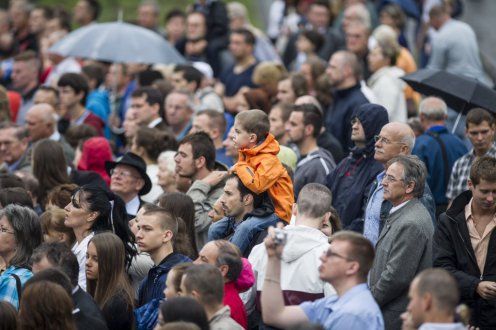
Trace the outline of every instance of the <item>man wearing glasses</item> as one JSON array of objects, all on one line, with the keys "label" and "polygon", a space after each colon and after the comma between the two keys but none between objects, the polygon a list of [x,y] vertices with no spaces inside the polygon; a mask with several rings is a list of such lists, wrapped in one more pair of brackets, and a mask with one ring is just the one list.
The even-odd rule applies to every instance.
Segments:
[{"label": "man wearing glasses", "polygon": [[[415,143],[415,135],[413,131],[407,124],[395,122],[392,122],[384,126],[381,130],[379,135],[375,137],[375,148],[374,159],[382,163],[385,169],[387,168],[387,162],[396,156],[403,155],[409,155],[411,152]],[[384,194],[384,189],[381,183],[385,175],[386,170],[378,174],[370,192],[365,212],[364,223],[364,236],[368,238],[375,246],[388,214],[392,207],[391,203],[383,198]],[[428,186],[426,186],[421,201],[428,210],[433,220],[435,220],[435,205],[434,200]]]},{"label": "man wearing glasses", "polygon": [[297,306],[285,306],[280,281],[291,274],[281,274],[281,260],[284,244],[276,244],[274,228],[270,228],[265,243],[268,258],[263,287],[261,294],[262,315],[265,323],[280,328],[285,328],[298,323],[307,322],[318,323],[326,329],[341,330],[358,329],[381,330],[385,328],[381,312],[366,284],[367,276],[374,259],[374,250],[372,244],[360,234],[348,231],[342,231],[332,235],[329,249],[320,257],[319,278],[335,287],[337,295],[320,299],[312,302],[305,302]]},{"label": "man wearing glasses", "polygon": [[387,170],[382,180],[383,192],[383,198],[391,203],[392,205],[376,244],[376,257],[369,275],[369,283],[371,292],[382,310],[386,329],[401,329],[401,313],[405,311],[408,304],[408,291],[410,283],[418,273],[424,269],[432,267],[432,240],[434,229],[430,214],[419,199],[423,195],[427,173],[424,163],[416,156],[396,156],[387,162]]}]

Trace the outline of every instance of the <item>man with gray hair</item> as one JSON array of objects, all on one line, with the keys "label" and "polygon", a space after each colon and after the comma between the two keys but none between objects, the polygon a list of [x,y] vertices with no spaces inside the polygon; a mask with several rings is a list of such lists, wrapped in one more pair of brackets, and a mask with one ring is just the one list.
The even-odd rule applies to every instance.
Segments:
[{"label": "man with gray hair", "polygon": [[432,241],[434,229],[430,214],[419,199],[424,193],[426,174],[426,168],[422,161],[415,156],[396,156],[387,162],[387,170],[382,181],[384,199],[390,202],[392,206],[376,245],[376,258],[369,274],[369,284],[371,291],[383,314],[386,329],[401,329],[401,324],[400,314],[406,309],[408,302],[408,291],[409,285],[417,273],[432,266]]},{"label": "man with gray hair", "polygon": [[409,297],[410,301],[406,312],[401,315],[404,328],[410,326],[420,330],[436,329],[455,330],[462,330],[466,329],[462,323],[455,323],[455,310],[460,298],[459,289],[456,281],[452,275],[447,271],[439,268],[425,270],[415,277],[410,286],[409,293]]},{"label": "man with gray hair", "polygon": [[188,134],[192,126],[192,120],[194,109],[193,95],[187,91],[183,90],[175,90],[168,94],[165,100],[165,115],[167,123],[169,124],[176,139],[179,142]]},{"label": "man with gray hair", "polygon": [[419,104],[419,113],[420,121],[424,130],[423,134],[417,138],[413,149],[412,154],[417,155],[426,165],[428,174],[427,182],[433,194],[436,205],[436,217],[446,210],[448,202],[446,195],[446,190],[454,163],[467,152],[467,148],[461,139],[449,132],[446,126],[446,121],[448,114],[447,104],[442,99],[435,97],[427,97]]},{"label": "man with gray hair", "polygon": [[[415,143],[415,135],[412,129],[405,123],[392,122],[383,126],[379,134],[375,138],[375,148],[374,159],[382,163],[386,170],[387,164],[393,157],[401,155],[410,155]],[[384,226],[386,218],[393,206],[391,202],[383,198],[384,194],[384,188],[381,183],[385,175],[385,170],[376,176],[376,180],[373,184],[369,195],[365,212],[364,223],[364,235],[375,245]],[[426,185],[421,201],[428,210],[433,221],[435,221],[435,205],[430,188]]]}]

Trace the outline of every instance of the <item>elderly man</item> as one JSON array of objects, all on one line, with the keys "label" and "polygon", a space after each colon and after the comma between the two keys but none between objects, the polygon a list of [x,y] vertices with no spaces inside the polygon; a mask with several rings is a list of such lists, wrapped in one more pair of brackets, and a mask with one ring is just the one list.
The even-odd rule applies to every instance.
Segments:
[{"label": "elderly man", "polygon": [[216,266],[208,264],[191,265],[182,277],[181,286],[181,290],[184,295],[192,297],[198,300],[204,306],[209,322],[210,330],[222,330],[226,329],[239,330],[245,329],[232,319],[230,315],[231,310],[229,306],[225,306],[223,302],[224,292],[224,281],[222,273]]},{"label": "elderly man", "polygon": [[410,286],[409,293],[409,297],[410,301],[407,308],[407,312],[402,314],[403,324],[403,328],[408,328],[412,327],[419,330],[437,329],[452,330],[463,330],[467,328],[461,323],[455,323],[454,319],[458,302],[460,297],[459,290],[456,282],[452,275],[447,271],[442,269],[426,269],[416,276]]},{"label": "elderly man", "polygon": [[29,140],[32,144],[43,139],[50,139],[59,142],[62,146],[67,163],[72,164],[74,157],[74,151],[62,135],[57,130],[57,125],[56,114],[52,106],[46,103],[39,103],[30,108],[26,114],[25,123],[25,127],[28,133]]},{"label": "elderly man", "polygon": [[0,125],[0,161],[3,161],[4,166],[9,173],[20,170],[31,171],[31,164],[28,155],[28,143],[27,132],[17,125],[6,122],[1,124]]},{"label": "elderly man", "polygon": [[151,181],[146,172],[146,165],[143,159],[139,156],[131,152],[129,152],[116,161],[106,161],[105,164],[106,170],[111,179],[110,190],[122,198],[126,205],[126,209],[129,221],[130,220],[135,217],[143,202],[139,196],[146,195],[151,189],[152,185]]},{"label": "elderly man", "polygon": [[165,98],[165,112],[166,120],[170,127],[177,141],[181,141],[189,132],[192,125],[192,121],[194,102],[193,95],[187,91],[179,90],[174,90]]},{"label": "elderly man", "polygon": [[419,106],[420,120],[425,133],[417,138],[412,154],[417,155],[425,164],[427,168],[428,174],[427,182],[433,194],[436,204],[436,217],[446,210],[448,202],[446,195],[446,190],[453,166],[456,160],[463,156],[467,151],[464,142],[455,135],[449,132],[446,126],[446,121],[448,114],[448,109],[446,104],[442,99],[435,97],[428,97],[421,102]]},{"label": "elderly man", "polygon": [[374,249],[370,242],[360,234],[343,230],[332,236],[329,249],[320,257],[321,263],[319,270],[320,279],[330,284],[336,289],[337,295],[320,299],[313,302],[305,302],[297,306],[284,306],[283,294],[281,290],[281,279],[292,274],[281,274],[281,260],[284,244],[276,244],[274,238],[274,232],[271,228],[265,242],[268,258],[263,290],[261,296],[262,315],[265,323],[280,328],[286,328],[294,324],[308,321],[322,325],[326,329],[340,330],[359,329],[379,330],[384,329],[384,322],[380,311],[366,284],[367,276],[374,259]]},{"label": "elderly man", "polygon": [[433,250],[434,254],[434,266],[444,268],[454,275],[460,289],[461,302],[468,305],[471,309],[471,319],[470,324],[481,329],[496,329],[496,256],[495,251],[496,243],[496,158],[484,156],[474,161],[471,168],[468,183],[469,190],[462,193],[455,198],[446,212],[440,216],[438,226],[435,234]]},{"label": "elderly man", "polygon": [[209,264],[215,266],[221,271],[224,283],[224,297],[223,301],[224,305],[229,306],[231,313],[231,317],[244,328],[247,329],[247,317],[245,308],[240,298],[235,282],[243,270],[243,264],[239,249],[233,244],[224,240],[216,240],[207,243],[200,251],[198,259],[193,262],[196,264]]},{"label": "elderly man", "polygon": [[[413,131],[407,124],[394,122],[386,125],[382,128],[379,135],[375,137],[375,150],[374,159],[381,163],[386,170],[387,162],[397,155],[409,155],[415,143],[415,135]],[[365,212],[364,223],[364,236],[368,238],[374,245],[376,244],[380,233],[384,226],[385,220],[392,207],[391,203],[383,198],[384,192],[384,188],[381,184],[385,175],[385,170],[378,174],[370,192]],[[431,214],[431,218],[435,221],[435,206],[432,194],[426,185],[421,201]]]},{"label": "elderly man", "polygon": [[419,199],[423,194],[426,178],[426,171],[425,166],[417,156],[396,156],[387,163],[387,170],[382,181],[384,192],[384,199],[390,202],[393,206],[386,219],[384,228],[381,232],[376,245],[376,257],[369,275],[369,283],[372,294],[382,310],[386,329],[401,329],[400,314],[406,309],[408,302],[408,290],[409,284],[417,273],[432,266],[432,240],[434,229],[430,214]]}]

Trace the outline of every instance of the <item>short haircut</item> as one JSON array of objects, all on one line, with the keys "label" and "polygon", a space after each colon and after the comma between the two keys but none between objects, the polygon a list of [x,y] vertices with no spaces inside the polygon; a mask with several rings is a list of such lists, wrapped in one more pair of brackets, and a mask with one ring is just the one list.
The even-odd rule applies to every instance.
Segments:
[{"label": "short haircut", "polygon": [[184,20],[186,19],[186,15],[183,10],[176,8],[172,9],[164,16],[164,22],[167,23],[172,19],[178,17],[183,18]]},{"label": "short haircut", "polygon": [[38,67],[39,63],[39,59],[36,53],[37,52],[35,52],[31,50],[27,50],[27,51],[22,52],[17,55],[13,58],[15,62],[20,62],[35,61]]},{"label": "short haircut", "polygon": [[403,166],[403,175],[402,180],[404,185],[406,185],[410,182],[414,182],[415,185],[411,195],[418,198],[422,197],[425,188],[425,184],[427,172],[425,165],[417,156],[413,155],[400,155],[393,158],[387,162],[387,167],[397,162]]},{"label": "short haircut", "polygon": [[183,279],[184,286],[188,293],[195,291],[200,294],[199,301],[204,305],[210,305],[215,306],[219,304],[222,304],[224,295],[224,280],[222,274],[218,268],[209,264],[200,264],[196,265],[191,265],[184,274],[184,281]]},{"label": "short haircut", "polygon": [[99,64],[90,64],[83,66],[81,69],[82,73],[90,79],[94,79],[96,82],[96,88],[97,88],[103,83],[105,79],[105,75],[104,68]]},{"label": "short haircut", "polygon": [[288,121],[291,113],[293,110],[293,105],[291,104],[286,103],[282,102],[279,102],[272,106],[272,107],[270,111],[273,111],[273,109],[278,108],[281,110],[281,116],[282,120],[284,123]]},{"label": "short haircut", "polygon": [[62,272],[66,274],[74,287],[78,285],[79,268],[79,264],[77,258],[68,246],[64,243],[49,243],[45,242],[38,247],[34,250],[32,255],[31,260],[34,263],[40,262],[44,257],[55,267],[59,268]]},{"label": "short haircut", "polygon": [[320,135],[323,123],[323,115],[322,113],[315,104],[300,104],[302,105],[297,105],[293,107],[293,112],[301,112],[303,115],[303,121],[304,125],[312,125],[314,128],[313,133],[313,137],[316,138]]},{"label": "short haircut", "polygon": [[192,82],[196,82],[196,86],[197,90],[199,88],[204,75],[203,76],[202,72],[195,68],[194,66],[190,65],[179,64],[175,66],[174,70],[175,74],[177,72],[181,72],[183,76],[183,77],[188,83]]},{"label": "short haircut", "polygon": [[253,207],[256,208],[260,205],[263,199],[263,194],[257,194],[252,191],[245,186],[242,181],[236,174],[237,173],[230,173],[226,179],[226,183],[228,179],[229,180],[236,180],[237,184],[237,189],[239,190],[240,194],[240,199],[242,200],[245,196],[249,194],[252,195],[253,199]]},{"label": "short haircut", "polygon": [[176,218],[172,214],[161,207],[157,206],[153,204],[147,204],[145,211],[142,215],[151,216],[155,216],[159,220],[161,227],[165,230],[169,230],[173,233],[173,237],[177,236],[178,228],[178,223]]},{"label": "short haircut", "polygon": [[[169,270],[168,278],[171,278],[172,283],[173,287],[176,292],[180,292],[181,290],[180,285],[181,287],[181,281],[184,274],[188,269],[189,267],[193,265],[193,264],[189,262],[184,262],[186,263],[182,263],[178,264],[171,268],[170,272]],[[173,271],[174,276],[170,275]]]},{"label": "short haircut", "polygon": [[57,87],[69,87],[73,89],[76,94],[83,93],[83,97],[80,102],[81,106],[86,104],[86,100],[89,90],[88,82],[83,75],[76,73],[64,73],[59,79],[57,83]]},{"label": "short haircut", "polygon": [[163,118],[163,111],[164,97],[162,93],[157,89],[152,87],[147,86],[145,87],[140,87],[134,90],[132,94],[131,95],[132,98],[136,98],[145,96],[146,101],[149,105],[153,105],[158,104],[159,106],[159,113]]},{"label": "short haircut", "polygon": [[312,30],[303,30],[299,35],[305,38],[311,43],[314,48],[314,52],[319,52],[322,47],[323,46],[325,41],[323,37],[319,32]]},{"label": "short haircut", "polygon": [[357,81],[360,81],[362,74],[362,68],[357,56],[353,53],[350,51],[344,50],[340,50],[336,52],[331,56],[340,56],[342,61],[342,65],[343,67],[347,67],[352,70],[352,74]]},{"label": "short haircut", "polygon": [[55,268],[51,268],[45,269],[35,274],[27,281],[25,285],[28,286],[41,281],[47,281],[52,282],[58,284],[71,296],[72,296],[73,285],[71,281],[67,275],[63,271],[59,269],[54,267]]},{"label": "short haircut", "polygon": [[446,103],[442,99],[435,97],[428,97],[421,101],[419,108],[419,113],[424,115],[428,119],[437,121],[446,119],[448,114],[448,109]]},{"label": "short haircut", "polygon": [[372,267],[375,255],[374,248],[371,242],[366,238],[362,235],[355,232],[349,231],[340,231],[340,232],[333,234],[329,239],[330,242],[337,241],[344,241],[350,244],[349,254],[349,258],[353,260],[358,262],[360,267],[358,274],[363,281],[366,281],[367,276],[369,272]]},{"label": "short haircut", "polygon": [[99,1],[97,0],[84,0],[87,4],[91,13],[92,20],[97,20],[100,15],[101,11],[101,5]]},{"label": "short haircut", "polygon": [[297,203],[298,209],[298,213],[309,217],[314,219],[321,218],[327,213],[331,211],[330,207],[332,203],[332,192],[325,186],[321,184],[317,183],[307,183],[301,190],[298,196]]},{"label": "short haircut", "polygon": [[483,156],[475,160],[471,167],[469,176],[470,180],[475,187],[477,185],[483,180],[493,183],[496,183],[496,158],[487,156]]},{"label": "short haircut", "polygon": [[238,113],[235,118],[235,121],[239,123],[248,133],[257,135],[257,142],[262,141],[266,138],[269,132],[270,128],[270,124],[268,116],[264,111],[256,109],[252,109],[254,110],[245,111]]},{"label": "short haircut", "polygon": [[428,14],[430,19],[433,19],[438,18],[444,15],[449,15],[449,10],[447,6],[443,4],[439,4],[441,5],[435,5],[431,7]]},{"label": "short haircut", "polygon": [[288,78],[289,80],[290,78],[291,86],[296,97],[305,96],[303,95],[308,95],[309,92],[308,83],[304,75],[300,73],[291,73]]},{"label": "short haircut", "polygon": [[482,124],[485,120],[491,127],[495,122],[495,118],[493,114],[492,114],[488,111],[482,108],[473,108],[467,113],[466,120],[466,126],[467,130],[469,128],[469,124],[478,125]]},{"label": "short haircut", "polygon": [[138,85],[142,87],[144,87],[151,86],[155,81],[164,79],[164,78],[163,74],[159,71],[150,69],[147,69],[147,70],[139,72],[137,76]]},{"label": "short haircut", "polygon": [[457,305],[460,299],[460,295],[458,285],[455,279],[447,270],[440,268],[434,268],[430,269],[427,269],[423,271],[416,276],[417,284],[417,293],[420,297],[428,293],[432,295],[436,303],[436,307],[451,314],[454,314]]},{"label": "short haircut", "polygon": [[4,188],[0,190],[0,206],[2,207],[6,206],[10,204],[15,204],[25,206],[33,209],[33,201],[31,197],[25,188],[21,187],[13,187],[9,188]]},{"label": "short haircut", "polygon": [[241,253],[238,247],[232,243],[226,240],[216,240],[212,242],[214,243],[218,249],[218,256],[216,260],[216,266],[219,267],[226,264],[229,268],[226,277],[229,282],[234,281],[237,279],[241,272],[243,267],[241,256]]},{"label": "short haircut", "polygon": [[134,136],[137,147],[143,147],[146,153],[149,158],[155,160],[159,157],[160,153],[166,150],[173,150],[177,149],[177,142],[172,134],[169,130],[161,130],[157,128],[150,128],[146,126],[140,126],[136,131]]},{"label": "short haircut", "polygon": [[203,110],[198,112],[195,116],[205,115],[209,117],[210,123],[209,127],[210,129],[214,129],[214,128],[218,129],[222,137],[224,135],[226,128],[227,124],[226,119],[223,113],[216,110],[210,109],[206,109],[208,110]]},{"label": "short haircut", "polygon": [[256,39],[253,33],[247,29],[245,28],[239,28],[241,29],[236,29],[231,31],[231,34],[239,34],[243,36],[244,38],[245,43],[254,46],[256,42]]},{"label": "short haircut", "polygon": [[10,188],[17,187],[25,188],[25,185],[21,178],[16,175],[12,173],[0,173],[0,189]]},{"label": "short haircut", "polygon": [[48,92],[53,93],[54,96],[58,105],[59,101],[59,94],[58,89],[52,86],[51,86],[42,85],[38,87],[37,92],[40,91]]},{"label": "short haircut", "polygon": [[215,164],[215,157],[216,153],[214,144],[212,140],[207,133],[203,132],[198,132],[188,135],[181,141],[179,145],[182,145],[187,143],[191,145],[194,160],[204,156],[205,160],[206,168],[210,171],[214,170]]}]

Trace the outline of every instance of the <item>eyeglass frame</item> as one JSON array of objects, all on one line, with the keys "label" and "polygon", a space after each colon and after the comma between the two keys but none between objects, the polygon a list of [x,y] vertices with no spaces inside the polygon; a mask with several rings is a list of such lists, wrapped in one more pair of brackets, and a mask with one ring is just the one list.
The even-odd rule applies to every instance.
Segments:
[{"label": "eyeglass frame", "polygon": [[5,233],[15,235],[15,233],[13,230],[12,232],[7,229],[8,228],[0,227],[0,233]]},{"label": "eyeglass frame", "polygon": [[400,142],[392,141],[387,138],[384,137],[380,135],[375,135],[374,138],[375,143],[381,142],[387,145],[395,144],[399,144],[406,145],[404,142]]},{"label": "eyeglass frame", "polygon": [[356,260],[343,256],[334,252],[329,248],[325,251],[323,251],[323,257],[328,258],[332,257],[336,257],[347,261],[349,262],[353,262],[356,261]]},{"label": "eyeglass frame", "polygon": [[132,174],[130,171],[126,170],[121,170],[116,172],[116,168],[111,168],[109,171],[109,173],[111,177],[115,175],[117,177],[130,178],[139,179],[142,177],[138,177]]}]

